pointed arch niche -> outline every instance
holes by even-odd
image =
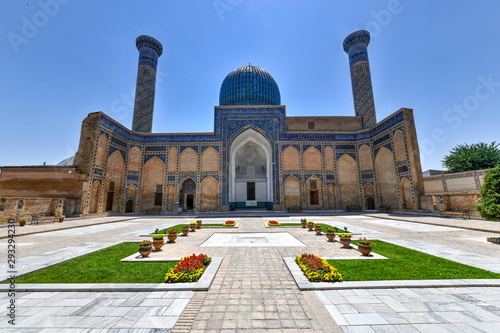
[[[293,176],[289,176],[285,181],[283,185],[284,199],[285,208],[296,207],[302,207],[301,183],[297,178]]]
[[[122,204],[121,200],[122,196],[123,183],[125,168],[124,160],[121,153],[118,151],[116,151],[110,155],[108,159],[106,172],[105,185],[105,198],[104,202],[106,203],[105,208],[106,211],[112,211],[117,212],[121,210]]]
[[[200,195],[201,193],[200,204],[200,209],[203,211],[212,211],[218,209],[218,184],[216,180],[212,177],[207,177],[202,181],[201,186]]]
[[[98,213],[99,211],[101,192],[101,185],[99,181],[95,180],[92,185],[91,188],[90,196],[89,209],[89,213]]]
[[[383,146],[377,154],[375,161],[376,172],[379,191],[379,198],[380,204],[388,206],[394,210],[399,208],[398,184],[393,157],[393,153]]]
[[[270,142],[259,132],[251,128],[242,132],[232,141],[230,149],[229,184],[229,194],[230,202],[246,202],[247,206],[251,202],[273,202],[272,149]]]
[[[141,204],[142,212],[150,208],[161,208],[162,204],[162,198],[163,188],[165,169],[165,165],[162,160],[157,157],[153,157],[145,163],[143,170],[142,191],[142,206]]]
[[[336,200],[335,189],[334,185],[331,185],[331,184],[327,186],[327,191],[328,205],[328,209],[332,210],[336,209]]]
[[[130,186],[127,186],[125,191],[126,195],[125,212],[126,213],[131,213],[135,212],[135,206],[137,194],[137,190],[136,186],[132,185],[128,185]]]
[[[408,210],[414,209],[413,208],[413,204],[410,181],[405,177],[403,177],[400,186],[401,195],[401,199],[403,207],[401,208]]]
[[[346,209],[347,206],[352,205],[360,205],[360,195],[358,174],[358,170],[356,162],[351,156],[345,154],[337,161],[338,183],[339,188],[340,204],[340,209]]]

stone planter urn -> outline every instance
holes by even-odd
[[[197,224],[191,224],[190,226],[191,232],[195,232],[197,228]]]
[[[177,233],[169,233],[168,236],[169,243],[175,243],[175,241],[177,237]]]
[[[335,237],[335,232],[331,231],[327,231],[326,234],[326,236],[329,242],[333,242]]]
[[[143,257],[147,257],[151,254],[153,246],[151,245],[147,246],[145,246],[139,247],[139,254]]]
[[[197,229],[201,229],[202,225],[202,220],[197,220]]]
[[[155,249],[155,251],[160,251],[164,244],[164,240],[162,239],[160,240],[153,240],[153,245]]]
[[[372,248],[371,244],[369,245],[358,244],[358,249],[361,253],[363,256],[367,256],[372,252]]]
[[[351,242],[351,238],[349,237],[340,237],[340,242],[343,246],[345,248],[350,247]]]
[[[312,231],[314,228],[314,224],[309,224],[308,222],[307,227],[309,231]]]
[[[315,231],[317,235],[321,235],[322,233],[322,228],[320,227],[315,227]]]
[[[182,230],[182,234],[183,236],[187,236],[190,230],[189,227],[183,227]]]
[[[302,219],[301,224],[302,228],[306,228],[307,226],[307,221],[303,220]]]

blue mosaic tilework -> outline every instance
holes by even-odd
[[[343,155],[347,155],[351,156],[355,161],[356,159],[356,154],[354,153],[337,153],[336,155],[336,159],[339,160]]]
[[[387,134],[379,138],[374,140],[373,143],[373,145],[377,145],[385,141],[390,139],[390,134]]]
[[[264,129],[269,133],[273,132],[273,137],[275,132],[281,141],[359,141],[369,139],[404,120],[404,116],[403,111],[398,112],[385,121],[368,130],[357,133],[347,134],[317,133],[312,132],[304,133],[286,133],[285,128],[285,107],[276,107],[278,108],[244,109],[216,109],[215,116],[215,132],[204,134],[167,134],[143,135],[136,133],[132,133],[105,116],[100,118],[100,124],[104,127],[128,140],[133,142],[144,143],[195,142],[199,143],[212,142],[222,142],[222,124],[224,115],[244,115],[248,117],[252,116],[267,115],[278,121],[278,128],[272,128]]]
[[[139,51],[140,55],[139,56],[139,60],[138,65],[140,66],[145,65],[143,66],[148,66],[152,68],[157,68],[158,59],[158,55],[156,52],[149,48],[141,48]]]
[[[308,148],[313,147],[317,149],[321,152],[322,150],[321,146],[315,145],[309,145],[305,144],[307,145],[303,145],[303,149],[305,152]]]
[[[355,145],[336,145],[336,149],[338,150],[342,149],[347,150],[354,150],[356,148]]]
[[[377,155],[381,148],[385,148],[384,147],[388,149],[392,152],[392,147],[390,143],[388,144],[387,144],[383,146],[379,147],[374,150],[374,156],[378,156]]]
[[[119,140],[119,139],[115,137],[111,137],[111,142],[122,147],[127,148],[127,143],[122,140]]]
[[[201,182],[205,179],[209,177],[210,177],[214,178],[218,183],[219,179],[219,176],[217,175],[202,175],[201,178]]]
[[[308,179],[312,177],[316,177],[320,179],[322,182],[323,180],[323,176],[320,174],[306,174],[305,177],[306,182]]]
[[[146,146],[145,149],[146,152],[153,152],[164,151],[166,150],[166,146]]]
[[[165,158],[165,154],[159,154],[157,155],[145,155],[144,158],[144,163],[145,163],[151,159],[151,158],[156,157],[158,158],[165,163],[166,159]]]
[[[108,157],[116,151],[119,151],[120,152],[122,156],[124,161],[126,161],[126,154],[127,156],[126,152],[120,149],[116,148],[112,146],[110,146],[109,150]]]
[[[402,167],[398,167],[398,172],[401,173],[408,171],[408,167],[406,166],[400,166]]]

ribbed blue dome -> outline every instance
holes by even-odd
[[[281,105],[279,88],[271,75],[260,67],[250,65],[238,68],[227,75],[221,86],[219,101],[219,106],[232,105]]]

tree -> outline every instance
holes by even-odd
[[[495,141],[490,144],[481,142],[469,145],[467,144],[458,145],[451,150],[449,155],[446,155],[442,161],[444,167],[448,169],[447,173],[451,173],[485,169],[493,168],[500,163],[500,152],[499,145]]]
[[[483,185],[480,189],[479,203],[476,207],[482,217],[489,220],[500,221],[500,165],[487,171],[483,181]]]

